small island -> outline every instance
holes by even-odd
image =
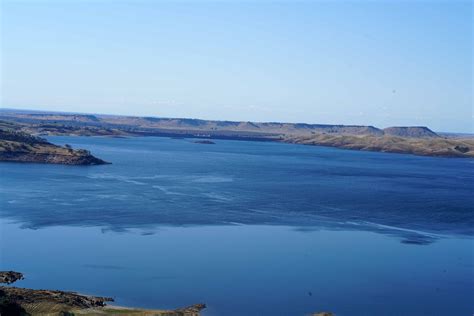
[[[82,149],[73,149],[70,145],[60,146],[53,144],[42,138],[23,132],[7,129],[0,129],[0,161],[9,162],[19,162],[61,164],[70,165],[99,165],[109,163],[92,155],[89,151]]]
[[[199,144],[206,144],[211,145],[215,144],[215,142],[208,140],[196,140],[198,141],[194,141],[194,143]]]

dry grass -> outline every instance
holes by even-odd
[[[287,136],[282,140],[285,142],[301,144],[327,146],[348,149],[397,153],[402,153],[426,156],[455,157],[474,157],[474,139],[460,139],[436,137],[426,138],[416,138],[389,136],[370,136],[317,134],[312,135],[296,136]]]

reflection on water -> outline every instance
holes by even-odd
[[[184,140],[151,137],[123,139],[54,137],[52,141],[89,149],[100,157],[113,162],[112,165],[82,167],[0,163],[2,184],[0,194],[1,216],[19,222],[23,227],[34,229],[58,225],[79,226],[98,226],[114,231],[124,231],[131,228],[141,228],[148,232],[161,225],[197,225],[252,224],[288,225],[306,229],[325,228],[375,231],[399,237],[407,243],[426,244],[442,236],[459,235],[473,236],[474,218],[473,206],[474,176],[471,160],[418,157],[403,155],[360,152],[317,147],[255,142],[217,141],[217,146],[199,146]]]
[[[204,301],[209,307],[205,316],[226,315],[288,315],[303,316],[316,311],[329,310],[341,315],[468,315],[473,311],[472,296],[472,239],[442,239],[428,246],[417,246],[402,244],[392,237],[370,232],[314,230],[302,232],[287,226],[262,226],[256,225],[226,226],[162,227],[152,235],[141,235],[140,230],[130,229],[127,233],[103,232],[98,228],[75,227],[54,227],[38,230],[20,229],[17,225],[2,223],[1,269],[14,269],[24,272],[27,278],[17,286],[71,290],[98,295],[115,297],[117,304],[153,308],[174,308]]]
[[[65,289],[116,297],[119,304],[168,308],[203,302],[209,304],[208,315],[301,315],[320,310],[331,310],[340,315],[401,315],[472,314],[473,277],[472,238],[474,231],[474,175],[471,160],[433,158],[350,151],[327,148],[256,142],[217,141],[215,146],[196,145],[185,140],[158,138],[109,139],[105,138],[55,137],[51,141],[88,149],[98,156],[114,164],[88,167],[5,163],[0,163],[1,268],[24,271],[28,278],[20,286]]]

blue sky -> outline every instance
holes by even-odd
[[[1,8],[1,58],[1,103],[2,107],[82,112],[237,120],[354,124],[365,124],[383,127],[395,125],[426,125],[438,131],[473,132],[472,31],[473,4],[469,1],[312,1],[291,2],[254,1],[182,2],[136,1],[3,1]]]

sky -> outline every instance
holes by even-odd
[[[280,1],[106,1],[44,1],[0,0],[1,30],[0,107],[9,108],[76,112],[231,120],[373,125],[377,127],[423,125],[437,131],[456,132],[474,132],[472,64],[473,22],[473,3],[469,1]]]

